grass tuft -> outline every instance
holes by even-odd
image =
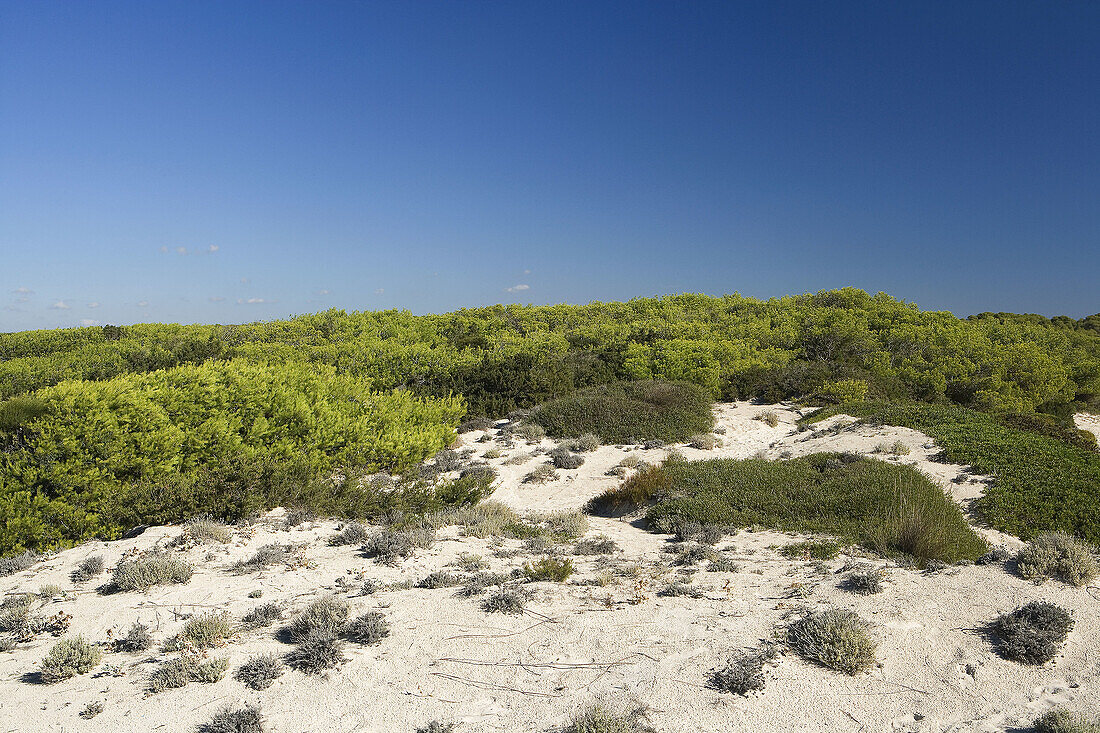
[[[574,572],[573,560],[567,558],[563,559],[552,557],[545,557],[534,563],[526,563],[523,568],[523,574],[531,582],[545,581],[554,582],[565,582]]]
[[[83,559],[70,574],[71,581],[75,583],[82,583],[87,581],[103,572],[106,566],[104,558],[99,555],[95,555]]]

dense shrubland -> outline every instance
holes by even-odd
[[[627,425],[621,417],[642,418],[631,390],[655,393],[665,389],[646,380],[679,383],[689,409],[713,398],[803,398],[826,404],[866,399],[981,408],[963,429],[985,429],[985,422],[1043,439],[1058,465],[1045,492],[1073,497],[1036,508],[1033,498],[1019,499],[1038,478],[1015,483],[1004,470],[986,502],[990,517],[1014,502],[1023,506],[1005,526],[1012,531],[1059,527],[1097,539],[1079,495],[1096,465],[1061,446],[1088,452],[1088,440],[1067,426],[1073,409],[1100,409],[1100,315],[1079,320],[988,313],[962,320],[943,312],[925,312],[884,295],[846,289],[763,301],[744,297],[686,295],[579,306],[499,306],[422,316],[396,311],[351,314],[336,310],[279,321],[234,326],[149,324],[0,334],[0,553],[54,546],[97,535],[111,537],[132,525],[179,520],[198,513],[229,520],[276,503],[361,518],[393,501],[405,512],[462,504],[426,483],[404,485],[396,494],[349,481],[340,486],[318,483],[340,472],[402,471],[448,444],[462,416],[496,416],[542,404],[532,417],[559,434],[598,433],[604,440],[655,437],[666,424]],[[576,417],[596,403],[608,408],[603,430]],[[706,432],[710,420],[679,437]],[[704,411],[687,409],[684,425]]]

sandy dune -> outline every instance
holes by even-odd
[[[493,541],[460,536],[456,528],[441,530],[439,542],[394,568],[376,564],[351,547],[329,547],[326,541],[338,524],[325,521],[285,529],[279,509],[252,526],[237,528],[231,544],[187,550],[198,571],[188,584],[103,596],[90,584],[75,587],[68,574],[83,557],[102,553],[110,566],[127,552],[147,548],[181,533],[178,527],[152,528],[134,539],[74,547],[0,581],[2,592],[32,591],[52,582],[68,591],[43,611],[72,614],[71,631],[101,642],[139,620],[151,626],[158,643],[177,632],[189,614],[225,608],[238,617],[262,601],[283,601],[293,610],[328,592],[349,596],[356,614],[380,609],[390,621],[393,633],[378,646],[348,648],[349,661],[323,678],[289,671],[262,693],[233,680],[232,671],[258,652],[287,650],[268,630],[241,632],[213,654],[229,657],[230,671],[221,681],[145,695],[145,677],[167,653],[107,654],[115,674],[98,671],[49,686],[22,681],[56,640],[46,636],[0,655],[0,731],[187,731],[225,705],[259,704],[271,731],[412,731],[434,719],[459,723],[457,731],[550,731],[562,725],[576,709],[600,697],[637,701],[649,707],[651,723],[658,731],[1002,731],[1025,725],[1055,704],[1093,713],[1100,711],[1100,591],[1024,581],[997,565],[955,567],[932,574],[891,566],[885,593],[862,597],[837,588],[846,555],[822,567],[783,558],[772,548],[799,538],[774,532],[741,532],[718,545],[733,554],[741,569],[731,573],[697,572],[690,582],[706,590],[703,599],[656,596],[679,570],[660,561],[668,539],[619,520],[591,518],[589,535],[606,534],[620,545],[609,565],[638,568],[606,586],[594,583],[609,562],[592,556],[575,556],[578,571],[567,584],[533,583],[536,595],[523,617],[486,614],[476,599],[455,597],[454,589],[386,589],[366,597],[345,591],[370,577],[386,583],[414,582],[453,563],[462,552],[482,555],[496,571],[520,567],[531,555],[499,557],[524,546],[520,540]],[[962,503],[980,494],[986,478],[967,474],[965,467],[933,462],[937,449],[928,437],[909,429],[850,426],[843,416],[800,433],[795,407],[740,404],[716,406],[722,448],[710,451],[679,447],[688,458],[800,455],[825,450],[871,451],[880,443],[904,442],[910,454],[886,459],[909,463],[934,476]],[[707,689],[708,675],[733,651],[756,645],[799,609],[834,605],[852,609],[874,622],[880,666],[853,678],[784,654],[767,671],[766,689],[744,698]],[[493,498],[523,512],[574,509],[621,479],[603,474],[629,454],[657,462],[666,451],[604,445],[582,465],[541,486],[521,481],[545,456],[506,466],[513,455],[531,453],[535,446],[476,442],[483,432],[461,435],[463,447],[501,450],[499,487]],[[1063,652],[1050,665],[1031,667],[1000,658],[978,627],[1033,598],[1053,601],[1073,611],[1077,624]],[[270,541],[306,544],[303,566],[239,575],[225,569]],[[78,716],[87,702],[104,701],[104,712],[87,721]],[[781,420],[774,429],[752,417],[770,408]],[[1019,541],[985,529],[990,540],[1017,548]]]

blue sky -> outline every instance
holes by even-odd
[[[1100,3],[542,2],[9,2],[0,12],[0,330],[132,322],[246,322],[326,309],[406,308],[421,313],[501,302],[585,302],[688,291],[766,297],[851,285],[957,313],[1002,310],[1083,316],[1100,308]]]

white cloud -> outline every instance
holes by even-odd
[[[237,304],[269,304],[274,303],[277,301],[269,299],[254,297],[245,299],[243,298],[237,298]]]
[[[16,298],[16,302],[21,303],[25,303],[29,302],[29,297],[27,296],[23,296]]]
[[[317,295],[325,296],[330,294],[330,290],[328,289],[321,289],[317,291]]]
[[[148,301],[142,300],[137,303],[137,306],[141,308],[145,308],[149,305]]]
[[[99,326],[101,323],[93,319],[88,319],[86,318],[81,320],[81,325],[85,327]]]
[[[531,270],[529,269],[525,269],[523,272],[524,275],[528,275],[531,274]]]
[[[189,253],[188,252],[187,248],[183,246],[178,246],[175,250],[178,254],[182,255],[186,255]]]
[[[373,292],[377,295],[381,295],[385,292],[384,288],[378,288]]]
[[[100,303],[98,302],[89,302],[87,306],[88,308],[93,309],[100,307]]]
[[[250,281],[249,278],[243,277],[239,280],[241,284],[249,284]]]
[[[63,300],[58,300],[50,306],[51,309],[66,310],[70,309],[72,307]]]
[[[209,299],[210,302],[222,302],[226,300],[226,298],[222,296],[210,296]]]
[[[206,251],[209,253],[215,253],[220,250],[220,246],[218,245],[213,245],[213,244],[208,247]]]
[[[17,288],[13,292],[17,294],[24,295],[32,295],[35,293],[32,289],[22,286]]]
[[[525,291],[530,289],[530,286],[526,284],[518,284],[511,287],[506,288],[506,292],[512,293]]]

